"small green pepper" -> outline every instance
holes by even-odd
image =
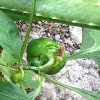
[[[11,76],[11,79],[13,83],[18,83],[22,80],[24,76],[24,72],[23,69],[20,68],[20,71],[19,71],[15,73]]]
[[[66,62],[66,61],[63,60],[66,58],[66,55],[64,50],[61,50],[61,46],[57,43],[51,40],[52,39],[44,38],[38,38],[40,39],[35,39],[31,41],[28,45],[27,50],[27,59],[28,63],[32,66],[39,67],[41,72],[43,72],[49,74],[55,74],[61,70],[64,66]],[[54,72],[54,69],[58,69],[56,70]]]

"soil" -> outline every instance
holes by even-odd
[[[71,60],[67,61],[65,66],[60,72],[55,75],[52,75],[53,78],[58,81],[65,84],[75,87],[92,91],[97,92],[99,92],[100,90],[100,70],[93,60],[90,60],[85,58],[83,59]],[[64,44],[67,57],[79,51],[81,45],[82,39],[82,29],[79,27],[74,26],[70,26],[63,24],[56,23],[44,21],[45,22],[42,22],[38,21],[40,22],[35,22],[32,24],[32,28],[31,33],[29,38],[28,43],[33,39],[41,37],[47,37],[57,42],[61,45]],[[56,85],[45,79],[44,80],[42,86],[42,90],[39,95],[36,99],[37,100],[88,100],[86,99],[80,95],[72,91]],[[24,40],[25,35],[28,24],[28,22],[16,22],[17,25],[19,29],[22,41]],[[23,59],[27,64],[26,57],[26,53],[24,53]]]

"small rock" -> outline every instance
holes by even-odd
[[[82,42],[82,28],[78,27],[75,26],[72,31],[71,34],[71,38],[75,39],[74,40],[77,44],[81,44]]]
[[[71,31],[73,30],[74,26],[69,25],[69,32],[73,32]]]
[[[49,38],[51,36],[49,32],[47,35]]]
[[[55,40],[58,41],[60,40],[60,35],[58,34],[55,35]]]

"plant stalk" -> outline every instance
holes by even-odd
[[[20,85],[24,93],[27,94],[23,85],[21,81],[20,84]]]
[[[48,80],[56,84],[66,88],[72,90],[77,91],[72,88],[74,87],[71,87],[62,83],[59,82],[46,75],[43,73],[41,73],[42,75],[43,76]]]
[[[22,63],[22,57],[27,43],[29,36],[32,26],[32,22],[34,17],[35,10],[35,6],[36,0],[32,0],[32,7],[29,21],[29,25],[26,33],[25,39],[22,46],[20,54],[20,60]],[[20,64],[20,63],[19,62],[19,64]]]
[[[46,75],[43,73],[41,73],[42,75],[43,76],[50,81],[56,84],[71,90],[74,91],[83,96],[89,100],[99,100],[99,94],[95,93],[94,92],[82,89],[69,86],[59,82]]]
[[[9,67],[2,65],[0,65],[1,68],[6,68],[10,70],[17,71],[19,70],[11,67]]]

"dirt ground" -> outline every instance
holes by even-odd
[[[67,61],[65,66],[60,72],[55,75],[52,75],[53,78],[58,81],[71,86],[96,92],[100,91],[100,70],[93,60],[85,59],[85,58],[83,59],[71,60]],[[49,22],[34,22],[32,26],[32,30],[29,39],[28,43],[29,42],[33,39],[41,37],[47,37],[57,42],[62,45],[63,43],[65,46],[66,55],[69,56],[79,51],[81,45],[82,39],[82,29],[79,27],[74,26],[70,26],[62,24]],[[74,92],[64,88],[56,85],[52,83],[47,80],[44,79],[42,86],[42,90],[40,94],[36,99],[37,100],[88,100],[78,94]],[[19,29],[22,40],[23,42],[25,35],[25,34],[28,24],[28,22],[16,22]],[[23,61],[24,60],[26,64],[26,53],[24,53]]]

